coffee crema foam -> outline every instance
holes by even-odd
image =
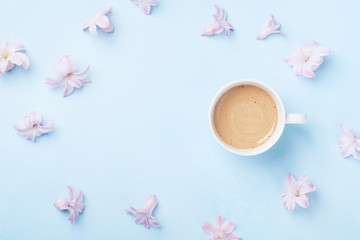
[[[252,85],[242,85],[231,88],[220,97],[215,106],[213,114],[213,121],[217,134],[228,144],[239,149],[252,149],[260,146],[266,142],[274,133],[278,122],[278,113],[276,104],[271,96],[267,92],[260,88]]]

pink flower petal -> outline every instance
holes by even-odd
[[[100,8],[85,24],[83,28],[83,30],[89,28],[90,33],[94,36],[96,37],[98,35],[96,26],[100,26],[98,27],[105,32],[112,32],[113,30],[113,26],[109,19],[106,15],[107,14],[112,10],[112,6],[108,7]]]
[[[151,195],[153,196],[148,197],[145,202],[142,208],[145,211],[150,215],[152,215],[152,211],[153,211],[157,204],[157,200],[155,195]]]
[[[210,234],[214,234],[216,230],[216,229],[211,223],[207,222],[205,222],[202,226],[203,231],[204,231]]]
[[[133,2],[139,5],[139,6],[141,10],[144,14],[149,15],[151,11],[151,6],[156,6],[159,2],[159,0],[132,0],[132,2]]]
[[[54,88],[60,86],[64,84],[64,80],[63,78],[61,79],[54,79],[48,78],[45,83],[50,87]]]
[[[260,40],[265,39],[268,35],[278,33],[284,36],[285,34],[282,32],[277,29],[279,29],[281,25],[279,24],[275,24],[275,20],[273,15],[270,15],[269,23],[268,24],[264,29],[260,30],[258,34],[256,39]]]
[[[299,193],[301,195],[303,195],[316,190],[316,186],[314,184],[307,182],[306,182],[302,184],[300,188]]]
[[[205,27],[204,32],[203,30],[202,36],[210,36],[215,34],[219,34],[224,31],[225,31],[225,35],[228,36],[230,31],[233,31],[233,28],[230,23],[226,21],[226,12],[223,8],[220,12],[219,6],[215,5],[216,10],[216,14],[214,15],[213,16],[215,20],[213,23]]]
[[[221,215],[220,214],[217,218],[216,224],[216,228],[218,229],[222,229],[221,228],[223,221],[223,216]]]
[[[59,198],[55,201],[54,205],[57,209],[62,210],[67,210],[70,208],[68,207],[69,201],[67,199],[63,198]]]
[[[8,63],[8,61],[4,59],[3,58],[0,62],[0,75],[3,75],[7,69]]]
[[[289,210],[294,210],[295,206],[295,197],[287,196],[283,198],[283,202],[284,208],[285,208]]]
[[[237,235],[233,233],[230,234],[227,234],[226,237],[227,239],[232,240],[239,240],[242,238]]]
[[[67,55],[63,57],[54,68],[55,72],[60,76],[63,77],[70,73],[72,73],[76,71],[77,70],[77,66],[74,60],[69,56]]]
[[[302,195],[296,198],[295,199],[296,203],[300,206],[304,208],[308,208],[309,204],[307,197],[304,195]]]
[[[231,233],[231,231],[232,233],[236,225],[233,223],[229,221],[225,221],[221,227],[222,230],[227,234]]]
[[[330,51],[326,48],[319,46],[315,41],[300,47],[296,47],[292,49],[292,51],[287,59],[285,59],[285,62],[293,66],[294,73],[298,76],[301,74],[305,77],[312,78],[315,76],[314,72],[320,65],[323,61],[323,56],[330,54]]]
[[[67,187],[69,190],[70,195],[70,199],[73,200],[75,197],[74,190],[72,186],[67,186]]]

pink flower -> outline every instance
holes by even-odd
[[[141,209],[135,209],[134,207],[130,207],[129,210],[126,210],[126,213],[130,214],[136,217],[135,222],[135,223],[140,224],[142,224],[145,228],[149,228],[149,224],[150,225],[154,227],[160,227],[160,225],[156,219],[152,216],[152,213],[157,204],[157,200],[155,195],[151,195],[153,196],[148,197],[145,202]]]
[[[133,2],[137,4],[140,8],[144,14],[149,15],[151,11],[151,6],[156,6],[159,2],[159,0],[130,0]]]
[[[79,196],[75,196],[75,195],[73,187],[69,186],[67,188],[69,189],[70,193],[70,199],[60,198],[58,198],[54,204],[55,207],[59,210],[68,210],[70,213],[70,218],[68,219],[72,224],[78,217],[79,213],[83,212],[84,208],[85,208],[83,202],[83,194],[81,190],[78,195]]]
[[[273,15],[270,15],[269,23],[268,24],[264,29],[260,30],[258,34],[256,39],[260,40],[264,39],[269,35],[275,33],[279,33],[283,35],[283,36],[286,35],[282,32],[278,30],[280,28],[281,24],[275,24],[275,20]]]
[[[355,136],[354,131],[352,130],[347,129],[345,126],[341,125],[340,126],[343,136],[339,141],[339,144],[342,149],[341,151],[341,155],[343,158],[353,155],[354,157],[355,158],[360,160],[360,156],[357,151],[357,150],[360,151],[360,136]]]
[[[1,41],[0,44],[0,76],[2,76],[5,72],[10,70],[14,68],[15,65],[22,66],[26,71],[29,67],[29,63],[30,65],[29,58],[23,53],[17,51],[23,51],[26,49],[20,44],[6,43],[5,41]]]
[[[83,30],[89,28],[90,33],[94,36],[96,37],[98,35],[97,30],[97,26],[104,32],[113,32],[113,25],[109,19],[106,15],[107,14],[112,10],[112,6],[108,7],[100,8],[85,24],[83,28]]]
[[[305,77],[312,78],[315,76],[314,72],[320,65],[323,61],[323,56],[329,55],[330,53],[329,49],[319,46],[317,42],[314,41],[306,45],[300,47],[298,46],[293,48],[289,56],[285,61],[288,64],[293,66],[294,73],[298,76],[301,74]]]
[[[92,81],[86,78],[87,73],[88,75],[89,65],[84,72],[79,73],[75,72],[77,70],[77,66],[74,60],[69,56],[64,56],[54,68],[55,71],[57,75],[57,79],[52,79],[48,78],[46,81],[46,84],[51,87],[57,87],[61,85],[65,85],[64,97],[68,96],[72,93],[74,88],[81,88],[83,84],[83,83],[87,83]]]
[[[241,238],[237,235],[234,233],[232,233],[236,225],[236,224],[229,221],[227,221],[223,222],[223,216],[219,215],[217,218],[216,226],[214,226],[210,223],[209,222],[205,222],[202,227],[203,231],[204,231],[212,235],[213,236],[207,239],[209,240],[240,240]]]
[[[27,139],[33,141],[35,140],[35,136],[36,137],[42,136],[41,135],[49,132],[53,129],[54,125],[55,124],[51,124],[47,126],[42,125],[41,123],[42,119],[40,114],[36,112],[33,112],[28,115],[24,117],[22,123],[24,127],[23,129],[19,128],[16,124],[14,127],[18,133],[22,134],[23,135],[27,135]]]
[[[295,207],[295,202],[299,205],[304,208],[308,208],[309,204],[309,195],[308,193],[316,190],[316,189],[315,185],[311,183],[306,181],[308,177],[307,175],[303,176],[297,181],[295,179],[292,174],[289,174],[286,179],[285,182],[286,186],[282,196],[284,208],[288,209],[289,210],[293,210]]]
[[[220,10],[217,4],[215,7],[217,11],[213,16],[215,20],[212,24],[208,25],[204,30],[202,34],[202,36],[208,36],[222,33],[225,29],[225,35],[227,36],[229,35],[229,31],[233,31],[233,27],[231,26],[229,22],[226,21],[226,17],[227,15],[225,10],[223,8],[220,15]]]

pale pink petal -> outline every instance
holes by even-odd
[[[297,182],[296,187],[298,188],[304,183],[305,183],[308,178],[308,176],[306,175],[302,176],[301,176]]]
[[[97,31],[96,26],[95,24],[91,24],[89,28],[90,33],[94,36],[97,37],[98,35]]]
[[[77,219],[77,212],[72,208],[67,209],[69,210],[70,216],[68,220],[72,223]]]
[[[350,145],[346,147],[344,147],[341,151],[341,155],[344,159],[345,158],[349,156],[355,152],[356,146],[357,145],[354,144]]]
[[[8,64],[6,68],[6,71],[8,71],[12,70],[15,66],[15,64],[12,64],[14,63],[8,61]]]
[[[65,82],[65,88],[63,96],[66,97],[68,96],[73,92],[74,88],[75,87],[71,86],[68,82]]]
[[[290,210],[294,210],[295,206],[295,197],[290,196],[286,196],[284,197],[283,198],[283,202],[284,208]]]
[[[65,76],[70,73],[72,73],[77,70],[77,66],[74,60],[69,56],[67,55],[63,57],[54,68],[55,72],[60,76]]]
[[[18,56],[16,53],[13,53],[7,57],[7,60],[11,62],[16,65],[22,65],[22,61],[23,62],[21,58],[19,57]]]
[[[78,88],[79,88],[83,85],[82,84],[80,81],[75,75],[72,74],[66,77],[65,78],[65,82],[73,87]]]
[[[20,128],[16,125],[14,125],[14,127],[18,133],[23,134],[21,135],[25,135],[30,134],[28,133],[32,130],[30,129],[22,129]]]
[[[89,66],[87,66],[87,67],[83,72],[79,73],[73,73],[73,75],[77,77],[79,79],[84,79],[87,75],[89,70]]]
[[[142,224],[145,228],[149,228],[150,227],[148,222],[146,219],[143,223],[142,221]]]
[[[285,35],[284,33],[278,30],[279,29],[281,25],[279,24],[275,24],[274,16],[272,15],[270,15],[269,23],[268,24],[264,29],[260,30],[258,34],[256,39],[260,40],[265,39],[268,35],[273,34],[280,33],[278,34]]]
[[[300,206],[304,208],[308,208],[309,204],[308,199],[305,195],[301,195],[301,196],[295,198],[296,203]]]
[[[226,238],[230,240],[239,240],[242,238],[237,235],[233,233],[230,234],[226,234]]]
[[[53,87],[57,87],[64,84],[64,80],[63,78],[61,79],[54,79],[48,78],[45,83],[50,87],[55,88]]]
[[[307,182],[306,182],[302,184],[299,190],[299,194],[302,195],[303,195],[316,190],[316,186],[314,184]]]
[[[0,75],[3,75],[7,69],[8,64],[8,60],[4,59],[3,58],[0,62]]]
[[[296,181],[293,175],[292,174],[288,174],[288,175],[285,181],[286,187],[287,189],[292,190],[296,190]]]
[[[62,210],[67,210],[70,208],[68,207],[69,201],[67,199],[63,198],[59,198],[55,201],[54,205],[57,209]]]
[[[21,51],[25,50],[25,49],[22,44],[18,43],[7,43],[7,48],[9,52],[14,52]]]
[[[209,222],[205,222],[202,226],[203,231],[204,231],[210,234],[214,234],[216,232],[216,228],[210,223]]]
[[[138,212],[135,208],[131,207],[130,206],[129,210],[125,210],[125,212],[134,216],[135,216],[139,213]]]
[[[31,129],[28,134],[27,137],[27,139],[34,142],[36,133],[35,134],[35,129]]]
[[[30,62],[28,56],[23,53],[16,53],[14,54],[18,56],[17,57],[21,59],[22,63],[21,65],[23,66],[26,71],[29,68],[30,64]]]
[[[152,6],[156,6],[159,2],[159,0],[150,0],[150,5]]]
[[[354,135],[353,131],[350,130],[343,125],[340,125],[341,131],[345,136],[353,138],[354,136]]]
[[[144,14],[149,15],[151,10],[151,8],[150,4],[145,1],[142,1],[140,4],[140,8]]]
[[[36,125],[41,123],[42,119],[40,114],[36,112],[33,112],[28,115],[29,119],[30,126],[31,125],[37,124]]]
[[[101,17],[100,17],[96,23],[96,25],[100,27],[101,28],[105,28],[109,27],[110,23],[110,22],[107,16],[103,16]]]
[[[152,215],[152,211],[153,211],[157,204],[157,200],[155,195],[151,195],[153,196],[148,197],[145,202],[142,208],[145,211],[151,216]]]
[[[151,226],[158,228],[160,227],[160,223],[155,219],[150,219],[149,217],[148,221]]]
[[[222,230],[227,234],[231,233],[231,231],[232,233],[235,227],[237,225],[229,221],[226,221],[222,224],[221,229]]]
[[[311,78],[315,77],[315,75],[313,71],[312,70],[312,65],[307,63],[306,63],[302,65],[302,69],[301,74],[305,77]]]
[[[102,28],[100,29],[104,32],[114,32],[114,28],[112,23],[110,22],[108,27],[104,28]]]
[[[215,5],[216,10],[216,14],[213,15],[213,16],[215,20],[213,23],[205,27],[204,32],[203,30],[202,36],[210,36],[216,34],[218,34],[224,31],[225,31],[225,35],[228,36],[230,31],[233,31],[233,29],[230,23],[226,21],[226,12],[223,8],[220,12],[219,6]],[[220,13],[221,11],[221,15]]]
[[[53,124],[51,124],[47,126],[38,126],[37,129],[36,136],[40,136],[41,135],[49,132],[52,131],[55,125]]]
[[[141,213],[137,214],[135,221],[135,223],[140,224],[147,220],[147,217],[145,213]]]
[[[70,196],[70,200],[74,200],[75,198],[74,188],[71,186],[67,186],[67,187],[69,190]]]
[[[218,229],[222,229],[221,228],[223,221],[223,216],[221,215],[220,214],[217,218],[216,224],[216,228]]]

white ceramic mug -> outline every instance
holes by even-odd
[[[215,96],[212,101],[209,113],[210,128],[212,133],[217,141],[222,147],[231,152],[239,155],[248,156],[256,155],[264,152],[271,148],[277,142],[281,135],[284,129],[286,123],[306,123],[307,119],[306,114],[286,114],[283,104],[280,98],[276,92],[271,88],[267,85],[259,81],[251,79],[240,79],[229,83],[220,89]],[[271,96],[275,102],[277,107],[278,116],[278,120],[277,125],[275,131],[271,137],[263,144],[253,149],[239,149],[232,146],[223,141],[221,137],[217,133],[214,126],[213,117],[213,113],[216,105],[219,99],[224,93],[230,89],[240,85],[252,85],[260,88],[267,92]]]

